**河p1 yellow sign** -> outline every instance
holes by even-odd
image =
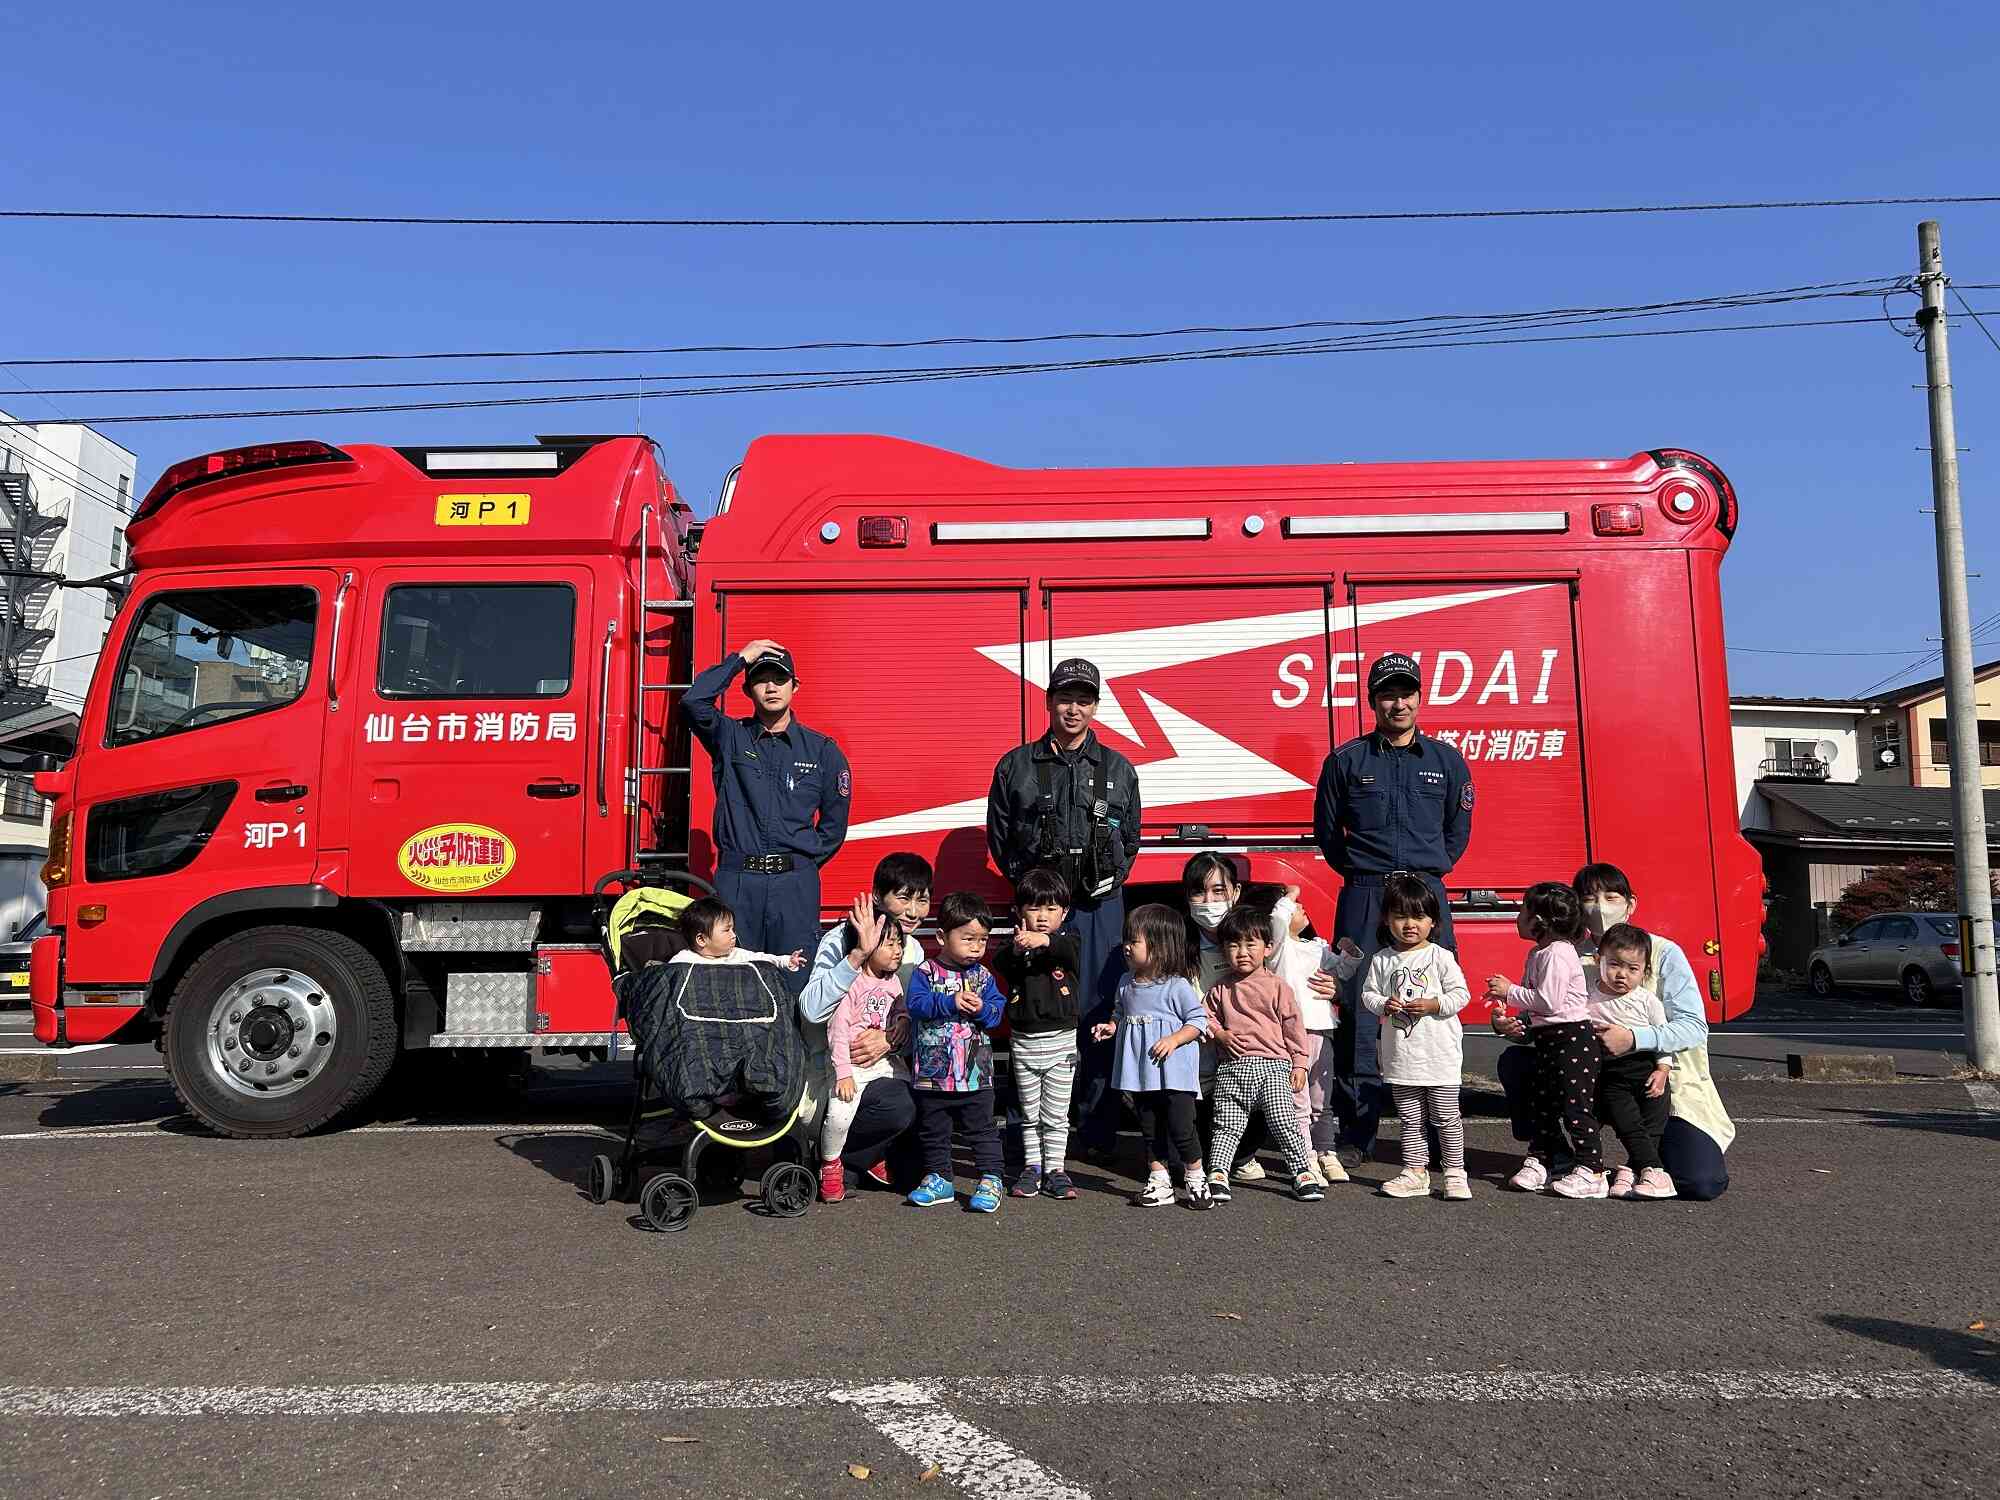
[[[517,526],[527,524],[530,518],[531,498],[528,494],[443,494],[437,497],[435,523],[439,526]]]

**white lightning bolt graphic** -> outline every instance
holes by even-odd
[[[1329,612],[1317,607],[1246,618],[1168,625],[1026,643],[1026,681],[1044,691],[1054,661],[1079,655],[1095,663],[1103,678],[1097,721],[1135,743],[1144,744],[1112,686],[1115,679],[1318,635],[1330,624],[1334,636],[1354,629],[1553,586],[1537,583],[1337,607]],[[1019,640],[974,648],[998,665],[1018,675],[1022,668]]]

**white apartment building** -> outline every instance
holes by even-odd
[[[67,422],[28,422],[0,410],[0,491],[19,514],[6,546],[8,566],[79,579],[98,577],[126,566],[125,528],[134,505],[136,455],[89,427]],[[0,663],[0,749],[68,751],[73,747],[79,713],[114,610],[104,591],[61,588],[31,579],[8,578],[5,596],[13,611],[8,662]],[[43,842],[46,811],[27,777],[6,774],[0,781],[0,842]]]

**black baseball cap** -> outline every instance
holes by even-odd
[[[1391,652],[1378,657],[1370,668],[1367,687],[1368,694],[1371,698],[1391,683],[1406,680],[1414,688],[1421,690],[1421,677],[1417,662],[1409,655],[1398,652]]]
[[[792,654],[787,649],[779,648],[759,657],[747,667],[744,677],[745,688],[761,680],[798,681]]]
[[[1057,664],[1050,675],[1047,691],[1051,694],[1065,688],[1076,687],[1087,687],[1094,699],[1099,696],[1101,688],[1100,674],[1096,666],[1088,660],[1080,658],[1069,658]]]

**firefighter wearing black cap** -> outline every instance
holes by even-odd
[[[1080,1066],[1077,1093],[1082,1148],[1102,1150],[1110,1147],[1116,1122],[1110,1088],[1110,1044],[1091,1041],[1090,1025],[1110,1016],[1121,966],[1124,913],[1123,886],[1139,851],[1141,800],[1137,773],[1128,758],[1102,745],[1091,728],[1099,700],[1101,675],[1091,662],[1074,657],[1056,664],[1047,685],[1048,731],[1041,737],[1006,753],[997,764],[987,804],[987,844],[994,862],[1011,883],[1039,864],[1057,869],[1070,883],[1073,898],[1065,929],[1078,939],[1085,1003],[1079,1032]]]
[[[791,653],[770,639],[750,642],[692,680],[681,706],[694,734],[711,757],[716,797],[713,828],[718,895],[733,908],[739,943],[745,948],[779,954],[813,950],[820,937],[820,868],[838,851],[846,835],[852,786],[848,761],[836,741],[799,723],[790,708],[798,683]],[[737,720],[724,713],[717,703],[739,672],[756,712]],[[807,978],[803,969],[791,977],[796,989]]]
[[[1343,882],[1336,910],[1334,939],[1350,938],[1367,953],[1379,946],[1383,876],[1399,870],[1419,875],[1438,895],[1442,921],[1432,940],[1455,951],[1450,909],[1442,881],[1463,854],[1471,837],[1474,788],[1467,764],[1456,749],[1417,731],[1420,684],[1418,664],[1405,653],[1387,653],[1372,663],[1366,688],[1375,717],[1375,729],[1332,752],[1323,764],[1315,800],[1315,841]],[[1377,1055],[1380,1021],[1359,1004],[1360,972],[1347,989],[1334,1042],[1342,1163],[1352,1166],[1371,1152],[1385,1101]]]

